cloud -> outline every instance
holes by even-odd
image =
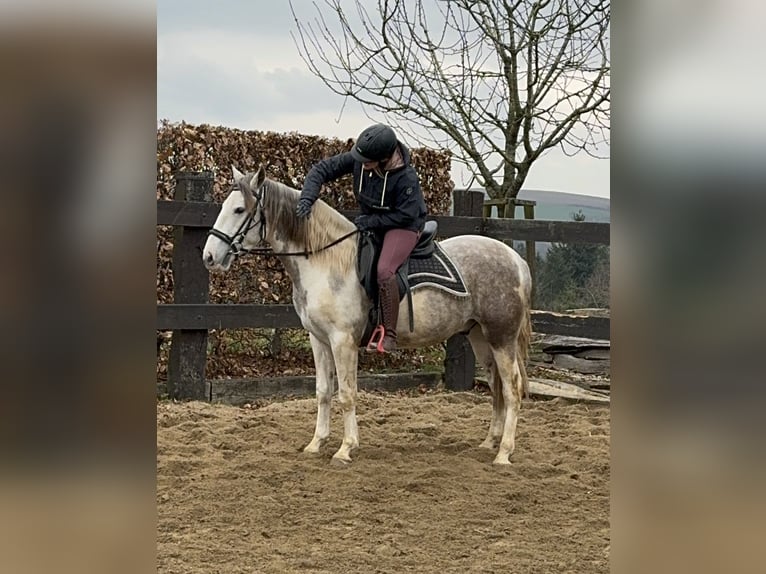
[[[594,158],[586,154],[581,153],[571,157],[566,156],[558,148],[549,151],[536,161],[525,182],[524,188],[572,193],[602,197],[610,197],[610,160]]]
[[[255,0],[248,2],[221,0],[215,3],[199,0],[160,0],[157,11],[157,114],[159,119],[228,126],[240,129],[300,133],[330,137],[353,138],[373,121],[386,121],[385,116],[370,109],[366,110],[373,118],[367,116],[359,103],[352,99],[346,101],[329,90],[320,79],[310,73],[301,58],[290,34],[295,25],[287,2],[275,3]],[[544,155],[531,171],[525,187],[609,197],[609,162],[581,155],[567,159],[557,150]],[[306,18],[313,18],[315,11],[310,0],[292,0],[296,12]],[[452,179],[460,187],[469,180],[464,168],[453,162]]]
[[[248,34],[253,37],[289,37],[288,30],[294,25],[287,1],[259,0],[217,0],[213,3],[209,0],[157,0],[157,32],[192,31],[203,29],[213,29],[242,34]],[[305,9],[306,0],[292,0],[297,9]]]
[[[297,65],[297,56],[288,53],[295,48],[287,42],[271,42],[244,34],[211,29],[165,33],[158,36],[158,117],[174,120],[184,120],[196,123],[218,123],[236,125],[241,118],[248,117],[257,124],[251,127],[258,130],[258,117],[267,122],[276,115],[312,112],[332,112],[337,114],[341,103],[318,79]]]

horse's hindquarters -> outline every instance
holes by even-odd
[[[458,236],[441,241],[440,246],[453,262],[465,285],[469,295],[461,296],[433,287],[423,287],[416,290],[413,297],[415,332],[409,333],[409,316],[406,300],[402,302],[398,327],[401,345],[410,347],[432,344],[442,341],[459,332],[466,332],[478,323],[490,342],[500,343],[509,342],[515,338],[525,318],[530,297],[531,281],[527,264],[516,252],[502,242],[483,236]]]

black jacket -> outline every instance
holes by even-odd
[[[404,166],[382,174],[378,171],[363,171],[361,163],[355,160],[350,152],[339,154],[320,161],[314,165],[307,175],[300,198],[309,198],[313,203],[319,196],[321,185],[353,172],[354,191],[357,198],[361,213],[371,216],[370,227],[383,231],[398,228],[421,231],[424,225],[427,212],[417,173],[410,163],[410,152],[400,141],[398,145],[404,161]]]

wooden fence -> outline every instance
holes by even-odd
[[[209,174],[182,172],[177,175],[174,200],[157,200],[157,225],[174,225],[174,247],[172,264],[174,276],[174,303],[157,305],[157,329],[173,331],[168,368],[168,393],[172,398],[210,400],[210,389],[205,379],[208,329],[261,328],[302,328],[292,305],[209,304],[209,276],[200,256],[209,229],[215,222],[221,206],[209,201],[212,178]],[[440,238],[464,234],[480,234],[503,240],[610,244],[609,223],[550,221],[540,220],[488,219],[482,218],[483,194],[476,191],[454,190],[454,216],[430,216],[438,222]],[[532,314],[533,331],[541,333],[561,334],[609,340],[610,323],[608,318],[565,315],[535,310]],[[473,387],[475,358],[466,336],[456,335],[447,340],[444,381],[447,389],[466,390]],[[352,220],[358,211],[340,211]]]

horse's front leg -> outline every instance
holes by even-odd
[[[339,334],[332,340],[332,349],[338,381],[338,401],[342,410],[344,425],[344,434],[343,441],[339,449],[333,456],[333,461],[346,464],[351,462],[351,452],[359,446],[357,421],[355,409],[357,390],[357,374],[358,352],[356,342],[349,334]]]
[[[312,454],[318,454],[322,446],[327,442],[330,432],[331,401],[333,392],[334,362],[331,347],[310,334],[310,340],[314,358],[316,377],[317,418],[314,436],[309,444],[304,448],[304,452]]]

